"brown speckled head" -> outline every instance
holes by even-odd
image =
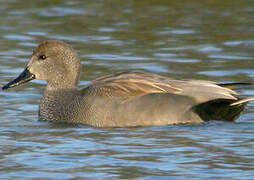
[[[80,72],[81,66],[80,60],[77,54],[72,47],[61,41],[46,41],[41,44],[36,48],[30,61],[27,67],[28,71],[35,76],[35,79],[44,80],[48,82],[47,88],[51,89],[68,88],[76,87],[78,83],[79,79]]]
[[[33,53],[32,57],[24,71],[15,79],[4,86],[2,89],[6,89],[20,85],[33,79],[45,80],[48,84],[47,89],[49,90],[66,89],[78,87],[77,86],[80,74],[81,64],[80,60],[77,54],[72,47],[61,41],[53,41],[48,41],[44,42],[37,47]]]

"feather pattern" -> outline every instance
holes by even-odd
[[[202,103],[210,100],[217,99],[223,99],[238,100],[238,94],[234,91],[226,87],[221,86],[215,82],[210,81],[194,80],[174,80],[167,77],[162,76],[148,73],[136,72],[120,72],[110,75],[101,77],[96,79],[89,84],[84,90],[86,92],[90,89],[95,95],[106,96],[119,96],[125,98],[129,98],[141,96],[154,93],[168,93],[189,96],[195,99],[198,103]]]

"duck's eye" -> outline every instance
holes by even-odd
[[[44,60],[46,59],[46,56],[45,55],[41,55],[40,57],[39,55],[39,59]]]

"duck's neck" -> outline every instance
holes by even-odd
[[[66,82],[63,81],[59,82],[49,82],[46,87],[46,91],[52,91],[63,90],[72,89],[76,89],[77,87],[77,83],[75,82]]]
[[[74,115],[71,112],[73,108],[73,104],[75,104],[78,95],[78,91],[76,88],[62,89],[56,89],[55,86],[52,90],[48,85],[45,91],[44,95],[41,101],[40,107],[39,114],[41,120],[52,121],[57,121],[68,122],[70,118]]]

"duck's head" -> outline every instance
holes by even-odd
[[[27,66],[23,72],[15,79],[2,87],[3,90],[14,87],[29,81],[33,79],[45,80],[48,84],[47,88],[51,89],[72,88],[76,87],[78,83],[79,79],[80,72],[81,66],[80,60],[77,54],[72,47],[65,43],[61,41],[46,41],[39,45],[34,52]]]

